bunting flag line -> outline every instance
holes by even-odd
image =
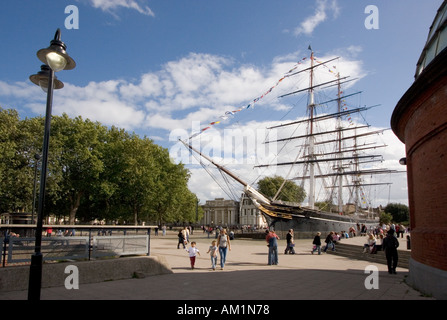
[[[226,111],[224,115],[220,116],[219,119],[226,120],[234,116],[234,114],[246,109],[253,108],[256,103],[267,95],[272,92],[274,88],[278,86],[286,77],[295,70],[308,58],[306,56],[299,61],[276,82],[276,84],[271,87],[264,93],[260,96],[254,99],[247,105],[235,110],[231,111]],[[222,121],[218,120],[220,121],[215,121],[210,123],[204,128],[190,136],[189,140],[196,137],[205,131],[209,129],[214,125],[218,124]]]
[[[338,76],[339,73],[336,70],[334,71],[328,66],[325,64],[323,64],[323,62],[319,60],[314,56],[313,58],[314,60],[315,61],[320,64],[327,69],[328,69],[328,71],[336,76]],[[337,69],[337,68],[334,64],[332,67],[333,69]]]
[[[345,114],[347,115],[345,116],[349,123],[349,127],[350,126],[354,125],[354,123],[350,113],[347,113],[349,114]],[[348,108],[347,104],[345,100],[342,100],[343,104],[343,110],[346,111],[348,110]]]
[[[246,109],[253,108],[256,103],[272,92],[275,87],[276,87],[286,78],[302,64],[309,58],[305,57],[300,60],[288,71],[276,82],[276,84],[271,87],[264,93],[260,96],[254,99],[247,105],[235,110],[231,111],[226,111],[224,115],[220,116],[219,119],[224,120],[226,120],[233,116],[237,113],[241,111]],[[204,128],[190,136],[189,139],[190,140],[195,137],[196,137],[213,126],[220,123],[222,121],[218,120],[220,121],[215,121],[210,123]],[[322,65],[329,70],[329,72],[338,77],[338,72],[333,71],[333,70],[314,57],[313,56],[314,61]],[[336,70],[336,65],[332,67]]]

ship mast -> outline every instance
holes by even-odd
[[[310,115],[310,132],[308,152],[310,161],[309,166],[310,166],[309,171],[310,179],[309,198],[309,202],[308,204],[311,209],[314,209],[315,205],[315,164],[313,160],[315,160],[315,147],[314,149],[315,138],[313,134],[314,117],[314,113],[315,103],[313,82],[314,70],[314,53],[310,46],[308,47],[311,51],[311,61],[310,76],[309,97],[309,101],[308,108]]]
[[[341,213],[343,212],[343,207],[342,188],[343,190],[342,181],[343,177],[342,172],[343,168],[342,167],[342,160],[338,160],[338,166],[337,170],[339,174],[338,179],[338,212]],[[343,157],[342,142],[342,135],[341,116],[339,115],[337,118],[337,122],[338,138],[338,151],[341,159]],[[340,114],[341,112],[341,91],[340,76],[338,72],[337,77],[338,81],[337,84],[338,92],[337,97],[338,113]]]

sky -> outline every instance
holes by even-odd
[[[106,125],[119,127],[153,139],[155,143],[169,149],[174,161],[183,161],[191,172],[190,189],[197,194],[201,202],[219,197],[229,198],[204,169],[183,158],[178,138],[185,139],[213,122],[220,121],[198,137],[209,150],[217,147],[212,142],[213,137],[220,136],[219,145],[225,140],[225,132],[242,128],[250,128],[245,138],[256,136],[254,149],[262,148],[267,126],[299,118],[299,107],[304,114],[306,99],[298,95],[286,98],[278,96],[305,86],[305,81],[300,76],[283,78],[290,69],[308,67],[309,45],[319,61],[341,57],[325,69],[326,73],[321,79],[328,79],[329,67],[351,77],[352,81],[347,84],[347,92],[362,92],[351,107],[379,105],[367,112],[368,122],[373,128],[389,128],[391,115],[399,99],[413,83],[416,64],[426,41],[429,28],[442,1],[392,0],[302,0],[230,0],[220,1],[198,0],[171,0],[167,1],[143,0],[33,0],[3,1],[0,7],[0,37],[2,41],[0,81],[0,107],[17,109],[22,118],[45,115],[46,95],[27,78],[39,71],[41,63],[36,56],[37,50],[48,47],[57,28],[61,28],[61,37],[67,46],[67,52],[76,62],[76,69],[58,72],[56,76],[66,85],[63,89],[55,91],[52,114],[59,115],[65,113],[72,117],[81,116]],[[264,153],[266,161],[270,161],[270,152],[250,153],[252,146],[245,141],[244,155],[236,156],[234,151],[222,161],[242,176],[254,172],[253,165],[259,163]],[[405,173],[392,176],[393,187],[379,190],[379,200],[374,205],[396,202],[408,204]],[[404,145],[388,129],[381,137],[388,146],[383,151],[385,163],[396,170],[405,170],[397,161],[406,155]],[[226,111],[238,110],[261,97],[254,105],[224,119]],[[270,88],[274,89],[266,95],[262,95]]]

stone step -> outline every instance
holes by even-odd
[[[384,251],[379,251],[375,254],[363,253],[363,248],[357,245],[352,245],[340,243],[336,245],[336,251],[334,252],[329,248],[327,252],[331,254],[335,254],[353,259],[369,261],[382,264],[387,264],[387,262]],[[398,250],[398,267],[408,269],[409,267],[409,261],[411,257],[411,252],[409,251]]]

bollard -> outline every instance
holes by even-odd
[[[407,249],[410,250],[411,249],[410,236],[408,235],[406,236],[407,240]]]

